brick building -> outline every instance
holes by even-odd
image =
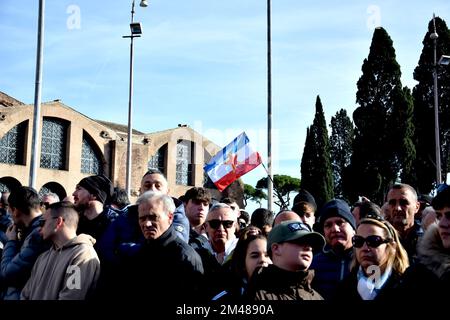
[[[61,198],[72,193],[77,182],[89,175],[102,173],[109,177],[115,186],[125,188],[126,178],[127,138],[127,126],[91,119],[58,100],[41,103],[41,134],[38,153],[38,167],[36,175],[36,189],[41,193],[48,190],[57,193]],[[141,177],[149,167],[156,167],[166,174],[172,195],[178,197],[192,186],[210,187],[214,197],[218,199],[223,195],[236,198],[242,207],[243,187],[242,181],[236,181],[221,194],[205,176],[203,166],[221,148],[186,125],[180,125],[175,128],[146,134],[133,129],[131,190],[132,202],[138,194]],[[11,189],[19,185],[29,185],[32,138],[33,114],[34,106],[20,102],[14,98],[0,92],[0,191]]]

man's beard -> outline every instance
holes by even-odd
[[[76,203],[78,204],[74,204],[74,208],[75,208],[77,212],[81,214],[88,209],[88,203]]]

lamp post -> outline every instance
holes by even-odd
[[[39,132],[40,126],[41,93],[42,83],[43,48],[44,34],[44,20],[45,4],[45,0],[40,0],[39,3],[38,29],[37,42],[37,53],[36,64],[35,85],[34,107],[33,122],[33,130],[32,135],[31,156],[30,171],[29,182],[29,186],[36,189],[36,177],[38,158],[38,146],[40,138]]]
[[[436,176],[436,185],[441,185],[441,169],[440,148],[439,125],[439,114],[438,116],[439,110],[438,104],[437,71],[437,56],[436,52],[438,35],[436,31],[435,20],[435,16],[433,13],[433,24],[434,30],[430,37],[433,41],[434,55],[433,73],[434,85],[434,118],[435,140],[435,154]]]
[[[132,151],[132,122],[133,100],[133,61],[134,63],[133,54],[133,41],[135,37],[139,37],[142,33],[142,28],[140,23],[134,22],[135,4],[135,0],[133,0],[132,3],[131,16],[130,31],[130,35],[126,36],[123,36],[123,38],[130,38],[130,66],[129,89],[129,94],[128,117],[127,156],[126,179],[126,185],[127,195],[130,196],[131,194],[131,173]],[[147,7],[148,5],[147,0],[141,0],[140,5],[142,7]]]
[[[268,185],[268,210],[272,212],[273,202],[273,186],[272,163],[272,103],[271,80],[271,0],[267,0],[267,69],[268,97],[268,107],[267,112],[268,120],[268,159],[268,177],[267,181]]]

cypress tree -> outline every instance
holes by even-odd
[[[334,193],[336,197],[345,198],[343,191],[343,179],[344,169],[350,164],[350,160],[352,153],[353,131],[353,125],[345,109],[342,109],[337,112],[335,116],[331,118],[331,126],[330,149],[332,170],[334,186]]]
[[[315,117],[313,123],[308,130],[303,154],[301,164],[301,188],[308,190],[314,197],[319,208],[328,201],[334,198],[333,183],[330,156],[330,146],[325,118],[321,101],[317,95]]]
[[[404,110],[409,104],[407,94],[407,90],[402,88],[400,67],[397,62],[392,40],[384,28],[375,28],[368,58],[363,61],[362,74],[357,84],[358,90],[356,95],[359,106],[353,113],[353,118],[355,125],[355,137],[351,162],[347,176],[348,180],[344,187],[350,196],[350,200],[356,200],[357,195],[363,195],[381,204],[390,185],[397,181],[403,169],[402,159],[410,159],[414,154],[404,154],[411,149],[404,147],[401,143],[408,140],[412,123],[406,118],[409,113]]]

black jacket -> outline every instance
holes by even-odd
[[[348,302],[359,302],[363,300],[358,292],[357,288],[358,284],[357,275],[358,268],[355,268],[344,280],[344,281],[339,284],[334,296],[332,299],[333,301]],[[386,302],[392,303],[402,297],[398,297],[400,292],[402,276],[396,272],[392,271],[392,273],[384,284],[379,291],[373,301]]]
[[[119,294],[126,299],[155,301],[168,302],[174,302],[198,301],[202,299],[201,295],[203,288],[203,267],[202,262],[199,256],[192,247],[178,237],[173,225],[168,230],[161,235],[158,239],[152,240],[146,240],[136,255],[129,260],[126,264],[125,269],[127,273],[124,278],[125,282],[121,284],[123,289]]]

